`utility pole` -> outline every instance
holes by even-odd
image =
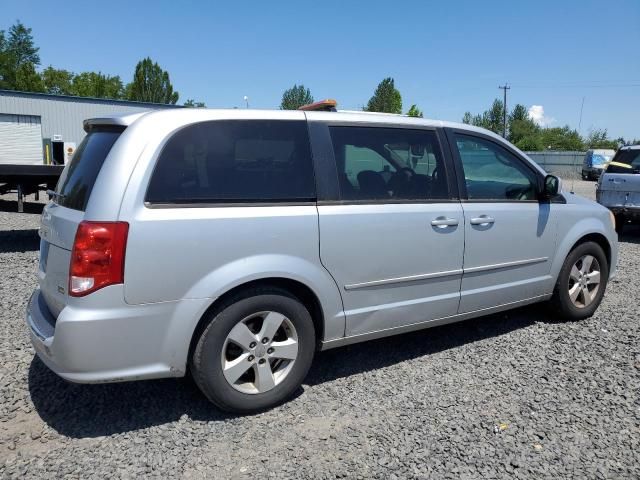
[[[504,97],[503,104],[503,138],[506,138],[507,120],[507,91],[511,88],[506,82],[504,86],[499,86],[498,88],[503,90]]]

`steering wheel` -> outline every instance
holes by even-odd
[[[394,192],[394,195],[402,194],[404,193],[406,194],[412,190],[413,179],[416,174],[410,167],[401,167],[396,170],[390,178],[387,184],[389,190]]]
[[[396,175],[402,172],[406,172],[408,173],[407,178],[410,178],[417,174],[415,172],[412,168],[408,167],[402,167],[397,170]]]

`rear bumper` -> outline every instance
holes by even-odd
[[[36,288],[29,302],[26,313],[26,321],[29,327],[32,344],[39,357],[54,373],[67,380],[80,383],[97,383],[180,376],[185,374],[187,353],[191,334],[188,325],[184,325],[184,335],[175,335],[175,318],[189,319],[181,315],[196,314],[198,309],[192,301],[129,306],[122,302],[110,303],[116,306],[87,309],[69,305],[63,309],[57,319],[53,319],[40,290]],[[187,312],[182,303],[195,311]],[[109,292],[101,292],[103,296],[109,296]],[[115,287],[121,297],[120,287]]]
[[[640,217],[640,206],[610,206],[606,208],[608,208],[616,215],[620,214],[626,216],[624,217],[633,218]]]
[[[602,169],[594,168],[592,167],[582,168],[582,174],[584,177],[588,177],[590,179],[598,179],[601,175],[603,171]]]
[[[640,215],[640,192],[636,191],[612,190],[597,188],[596,193],[596,198],[597,202],[607,208],[615,214],[623,214],[631,218],[636,217]]]

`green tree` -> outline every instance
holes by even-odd
[[[35,72],[35,68],[40,64],[39,48],[35,46],[32,34],[32,29],[26,27],[18,20],[9,30],[7,38],[4,31],[0,31],[0,87],[8,89],[19,89],[28,86],[32,86],[37,89],[40,86],[33,76],[32,72]],[[20,86],[17,85],[19,76]]]
[[[508,140],[521,149],[529,151],[543,149],[540,136],[540,127],[534,121],[529,118],[527,108],[521,104],[516,104],[508,116]]]
[[[174,89],[170,81],[169,73],[165,71],[148,57],[139,62],[136,66],[133,80],[127,87],[127,95],[130,100],[168,104],[174,104],[178,101],[179,95]]]
[[[119,76],[111,76],[97,72],[83,72],[73,76],[71,89],[72,94],[83,97],[103,98],[114,99],[120,99],[124,97],[124,89],[123,84]]]
[[[585,148],[583,140],[576,130],[572,130],[569,126],[550,128],[542,128],[529,118],[527,107],[517,103],[508,115],[508,139],[521,150],[531,151],[551,149],[556,150],[572,150],[579,151]],[[497,99],[493,103],[492,107],[481,114],[474,115],[470,112],[465,112],[462,122],[486,128],[500,134],[502,129],[503,102]],[[606,141],[606,130],[604,135],[598,133],[595,143],[602,144],[604,137]]]
[[[196,102],[196,101],[192,99],[188,99],[183,105],[186,107],[193,108],[206,108],[206,106],[204,102]]]
[[[6,36],[4,30],[0,30],[0,88],[6,89],[10,87],[9,86],[6,78],[7,74],[8,60],[8,54],[6,48]]]
[[[509,128],[509,140],[520,149],[526,151],[532,151],[543,150],[544,146],[542,142],[541,131],[540,127],[535,124],[532,120],[528,119],[517,120],[513,120]]]
[[[14,88],[15,90],[29,92],[37,92],[41,93],[46,91],[41,77],[35,69],[34,65],[31,63],[24,63],[20,65],[15,73]]]
[[[49,66],[42,73],[42,79],[45,91],[48,93],[58,95],[73,95],[74,93],[72,83],[75,75],[70,71],[59,69]]]
[[[313,103],[314,99],[309,89],[304,87],[304,85],[300,85],[294,84],[294,86],[284,91],[281,102],[280,109],[285,110],[296,110],[300,107],[307,104]]]
[[[588,148],[616,149],[617,149],[620,143],[624,144],[624,138],[622,143],[618,141],[621,139],[616,140],[612,140],[608,138],[608,133],[606,129],[597,129],[589,131],[589,134],[585,140],[586,146]]]
[[[583,140],[577,131],[572,129],[567,125],[563,127],[543,128],[540,131],[541,142],[544,149],[574,151],[581,151],[585,149],[585,146]]]
[[[495,99],[490,109],[485,111],[481,114],[473,115],[469,112],[465,112],[462,121],[465,123],[484,128],[492,131],[501,135],[503,127],[503,116],[504,106],[502,101],[498,99]]]
[[[483,122],[486,126],[484,127],[498,134],[502,134],[503,127],[504,104],[500,99],[495,99],[491,107],[488,111],[483,114]]]
[[[408,116],[412,117],[416,117],[423,118],[423,112],[419,110],[415,104],[412,104],[410,108],[407,113]]]
[[[508,120],[510,123],[516,121],[529,120],[527,108],[521,104],[516,104],[508,116]]]
[[[18,20],[9,30],[9,37],[7,43],[7,49],[13,55],[13,60],[17,66],[27,63],[30,63],[36,66],[40,64],[39,49],[34,43],[32,33],[32,29],[26,27]]]
[[[395,88],[394,79],[389,76],[379,83],[373,95],[364,109],[365,111],[374,112],[394,113],[398,114],[402,112],[402,101],[400,92]]]

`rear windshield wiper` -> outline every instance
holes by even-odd
[[[57,199],[61,200],[65,198],[65,195],[63,194],[58,193],[52,190],[48,189],[46,192],[46,193],[49,197],[49,199]]]

